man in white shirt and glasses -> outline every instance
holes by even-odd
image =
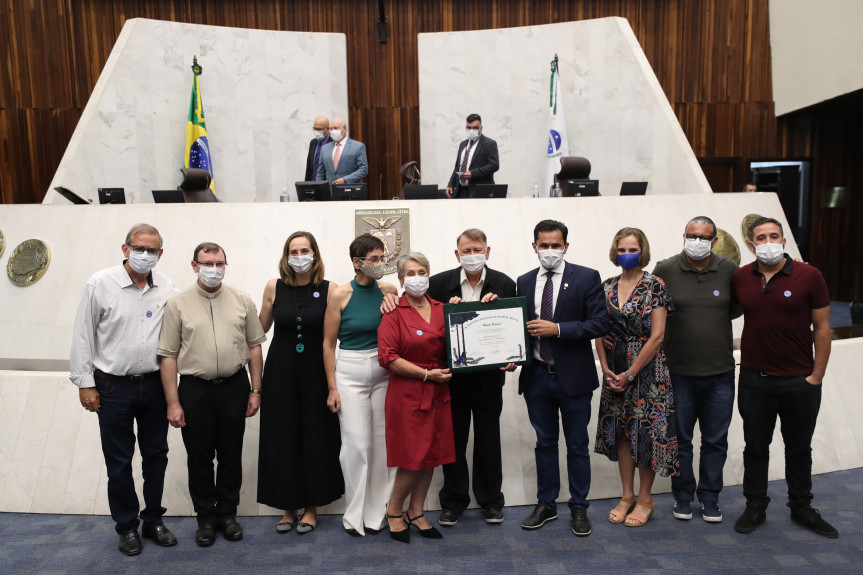
[[[155,227],[139,223],[130,230],[121,249],[125,259],[122,264],[96,272],[87,282],[76,314],[70,358],[72,382],[79,387],[80,402],[86,410],[98,413],[102,447],[108,475],[108,501],[115,528],[120,537],[119,550],[126,555],[139,555],[143,546],[137,528],[143,522],[143,536],[162,546],[174,546],[178,539],[163,525],[162,517],[166,510],[161,504],[168,451],[166,405],[156,354],[161,323],[166,303],[177,291],[169,276],[153,270],[162,254],[162,239]],[[143,491],[145,507],[141,512],[134,483],[131,464],[135,449],[135,423],[138,443],[142,459]]]

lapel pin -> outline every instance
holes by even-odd
[[[569,284],[567,283],[564,284],[564,289],[567,289]]]

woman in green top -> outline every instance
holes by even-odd
[[[351,536],[361,536],[379,531],[385,519],[386,508],[393,484],[395,470],[387,467],[384,409],[388,383],[388,372],[378,364],[377,328],[381,320],[380,308],[385,293],[398,294],[395,285],[378,281],[383,276],[386,262],[384,243],[377,237],[365,234],[358,237],[350,244],[349,253],[356,276],[351,282],[332,291],[324,321],[323,357],[329,392],[327,404],[331,411],[338,414],[341,431],[341,448],[339,458],[345,480],[346,509],[343,519],[344,528]],[[336,359],[336,339],[339,339],[339,353]]]

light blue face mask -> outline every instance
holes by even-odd
[[[617,261],[618,265],[625,270],[629,270],[638,267],[641,256],[641,252],[637,253],[617,254]]]

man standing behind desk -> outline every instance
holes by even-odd
[[[467,139],[460,143],[454,169],[446,191],[448,198],[469,198],[469,186],[480,184],[495,184],[493,175],[499,168],[498,148],[496,142],[482,134],[481,117],[477,114],[470,114],[466,119],[466,127]]]
[[[673,512],[675,519],[691,520],[693,498],[697,495],[704,521],[714,523],[723,521],[718,499],[723,486],[723,470],[727,457],[728,442],[727,435],[733,412],[735,388],[732,327],[731,280],[737,266],[732,260],[711,252],[718,238],[715,224],[709,217],[699,216],[689,221],[685,229],[683,252],[658,263],[652,273],[663,279],[673,296],[674,310],[668,317],[663,344],[672,381],[678,428],[679,474],[670,478],[675,501]],[[701,432],[700,465],[697,485],[693,469],[693,434],[696,420]]]
[[[324,115],[316,118],[313,125],[314,137],[310,142],[304,179],[306,181],[313,181],[321,161],[321,154],[323,147],[331,141],[329,134],[329,120]]]
[[[596,270],[566,262],[563,257],[567,249],[567,227],[559,221],[543,220],[535,226],[533,247],[542,266],[519,277],[516,283],[518,294],[526,298],[528,332],[532,336],[533,362],[523,367],[519,379],[519,392],[524,394],[530,421],[536,433],[537,503],[533,511],[522,523],[524,529],[536,529],[557,517],[556,502],[560,490],[559,459],[559,417],[562,421],[566,443],[572,532],[579,537],[591,534],[591,524],[587,516],[588,496],[591,481],[588,427],[590,417],[592,393],[599,385],[591,341],[610,332],[610,328],[600,276]]]
[[[183,291],[169,301],[166,309],[158,346],[163,386],[167,403],[167,417],[172,426],[181,428],[187,455],[189,491],[197,517],[196,543],[201,546],[213,545],[217,528],[230,541],[242,540],[243,532],[236,518],[242,480],[242,454],[245,419],[256,414],[260,406],[261,380],[263,363],[261,345],[266,339],[254,305],[248,295],[222,283],[227,263],[224,250],[215,243],[202,243],[195,248],[191,267],[199,278],[194,286]],[[218,457],[218,467],[214,478],[213,459]],[[248,363],[251,373],[251,391],[246,368]],[[179,391],[176,383],[180,373]]]
[[[806,264],[793,261],[784,251],[785,241],[781,224],[775,219],[762,217],[752,222],[751,242],[758,260],[740,268],[733,274],[732,285],[734,297],[743,309],[744,325],[741,340],[741,365],[738,383],[738,409],[743,420],[745,446],[743,460],[744,467],[743,490],[747,506],[735,524],[735,531],[746,534],[753,532],[767,518],[769,449],[778,415],[785,448],[785,473],[791,519],[819,535],[830,538],[838,537],[838,531],[812,507],[811,443],[821,402],[822,385],[831,349],[828,288],[820,271]]]
[[[365,146],[360,142],[347,137],[347,125],[342,118],[338,117],[333,120],[329,134],[332,141],[321,148],[321,162],[317,169],[315,180],[320,181],[326,180],[333,184],[350,184],[359,183],[368,173],[368,165]]]
[[[456,461],[443,466],[444,484],[440,492],[441,512],[439,523],[445,526],[456,525],[461,514],[470,502],[469,489],[469,474],[466,452],[472,417],[474,433],[473,466],[473,490],[476,501],[483,509],[483,519],[490,524],[502,523],[503,519],[502,467],[499,421],[503,403],[502,390],[506,374],[500,369],[455,375],[450,380],[450,391],[456,455]],[[478,229],[467,229],[457,239],[456,257],[462,266],[431,276],[428,293],[433,299],[446,303],[454,297],[466,302],[491,301],[497,297],[510,298],[516,295],[515,283],[508,276],[485,266],[490,251],[485,233]]]
[[[140,507],[131,470],[136,438],[133,425],[137,422],[137,439],[142,458],[143,492],[146,507],[139,515],[144,524],[142,534],[161,546],[174,546],[178,540],[161,522],[166,509],[161,506],[168,450],[165,395],[162,389],[156,353],[160,327],[166,303],[177,291],[170,277],[153,270],[162,253],[162,239],[155,227],[140,223],[130,230],[122,247],[125,258],[123,264],[97,272],[89,280],[84,290],[75,319],[70,359],[71,381],[79,387],[80,402],[85,409],[98,414],[102,447],[108,475],[108,501],[115,528],[120,537],[119,550],[126,555],[139,555],[143,549],[137,530]]]

